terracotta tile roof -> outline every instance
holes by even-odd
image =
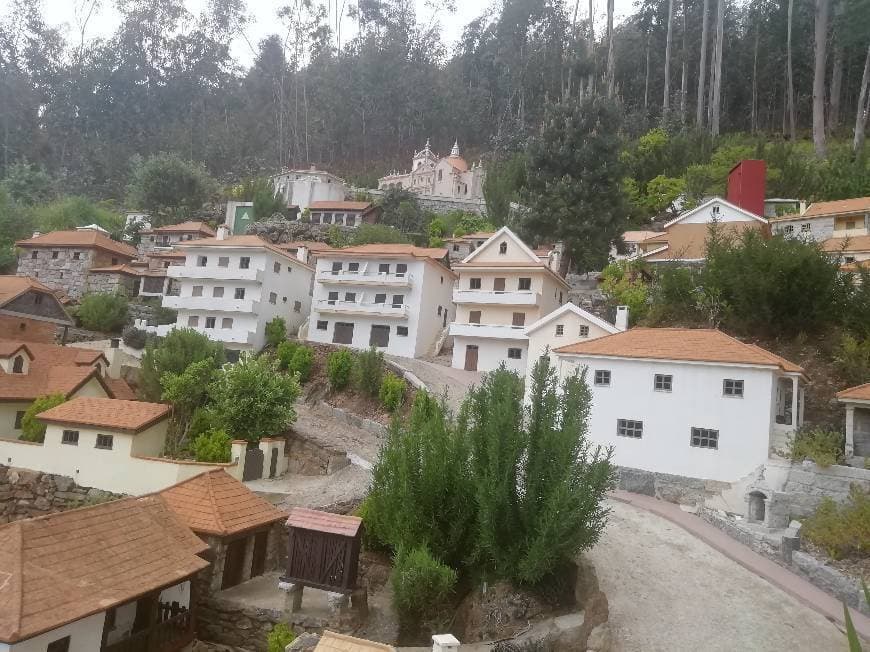
[[[114,273],[125,274],[135,276],[141,276],[143,271],[129,265],[122,264],[120,265],[116,265],[98,268],[91,268],[89,271],[93,273]]]
[[[870,197],[863,197],[850,199],[822,202],[813,202],[801,216],[789,216],[791,217],[812,218],[822,216],[829,216],[841,214],[858,213],[870,212]]]
[[[302,247],[307,248],[312,251],[330,250],[332,247],[326,243],[315,241],[290,241],[292,242],[281,243],[275,246],[285,250],[296,249]]]
[[[124,400],[135,401],[137,398],[136,394],[125,380],[118,378],[104,377],[103,379],[104,383],[111,391],[114,398]]]
[[[87,397],[77,397],[36,415],[42,421],[52,423],[91,426],[136,434],[169,416],[172,407],[164,404],[107,398]]]
[[[160,252],[156,251],[152,251],[145,255],[148,258],[185,258],[186,256],[185,252],[176,251]]]
[[[201,233],[212,237],[217,234],[209,225],[201,221],[186,221],[181,223],[152,228],[150,232],[159,233]]]
[[[0,358],[6,358],[10,357],[19,351],[24,349],[30,358],[31,360],[34,357],[32,353],[24,342],[2,340],[4,341],[0,341]]]
[[[325,629],[320,640],[314,650],[314,652],[395,652],[395,648],[389,645],[370,641],[343,634],[336,633]]]
[[[163,490],[157,493],[182,522],[195,532],[220,536],[228,536],[283,520],[287,516],[223,470],[213,470],[201,474]]]
[[[622,234],[622,239],[627,243],[636,243],[647,239],[656,237],[662,234],[662,232],[638,230],[640,231],[627,231]]]
[[[446,161],[455,169],[461,172],[465,172],[469,170],[467,162],[463,158],[451,156],[446,158]]]
[[[494,235],[495,235],[495,232],[476,232],[468,234],[460,237],[466,239],[488,239]]]
[[[866,383],[861,385],[845,389],[837,393],[836,397],[841,400],[845,399],[849,399],[870,401],[870,383]]]
[[[786,372],[803,373],[802,368],[760,347],[742,342],[718,330],[709,329],[661,328],[634,328],[627,331],[605,336],[594,340],[581,342],[554,349],[555,353],[597,356],[733,364],[745,364],[777,367]]]
[[[220,247],[261,248],[272,252],[289,259],[300,265],[314,271],[311,267],[286,251],[256,235],[234,235],[222,239],[214,238],[193,240],[176,243],[176,247]]]
[[[5,305],[22,294],[31,290],[53,295],[53,291],[49,288],[33,278],[25,276],[0,275],[0,306]]]
[[[309,205],[309,210],[334,210],[365,211],[375,206],[372,202],[361,201],[316,201]]]
[[[135,258],[138,254],[134,247],[113,240],[102,233],[92,230],[76,230],[74,231],[55,231],[16,242],[16,246],[28,248],[29,247],[63,247],[96,248],[129,258]]]
[[[846,252],[859,252],[870,251],[870,235],[855,236],[842,238],[831,238],[823,241],[821,246],[824,251],[830,253],[836,253],[841,251]]]
[[[641,256],[644,260],[653,261],[684,260],[703,260],[706,256],[706,244],[710,228],[709,224],[679,223],[669,227],[666,231],[655,236],[641,241],[644,245],[658,243],[663,246],[668,245],[666,250]],[[759,222],[753,221],[723,222],[718,225],[720,232],[723,236],[739,237],[743,232],[750,229],[763,230],[767,227]],[[653,246],[652,251],[658,249]]]
[[[144,594],[182,581],[208,566],[208,562],[197,556],[208,547],[181,523],[161,501],[147,497],[126,499],[15,522],[0,526],[0,642],[14,643],[130,601]]]
[[[419,247],[409,244],[397,244],[377,243],[346,247],[339,249],[333,249],[325,253],[330,253],[335,252],[345,254],[368,256],[377,256],[381,255],[392,256],[402,256],[416,258],[430,258],[436,260],[440,260],[446,257],[448,253],[447,248],[425,248]]]
[[[356,536],[362,524],[362,519],[358,517],[336,514],[299,507],[294,507],[290,512],[289,517],[286,522],[287,526],[352,537]]]

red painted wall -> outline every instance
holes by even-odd
[[[732,168],[728,176],[727,193],[726,200],[758,216],[764,216],[764,202],[766,194],[766,165],[764,160],[743,160]]]

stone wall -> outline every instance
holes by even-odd
[[[92,252],[86,249],[77,250],[62,247],[55,250],[47,248],[21,250],[18,260],[17,275],[22,276],[30,276],[38,280],[54,290],[61,290],[74,299],[78,299],[85,293],[87,284],[87,271],[92,266],[91,262]],[[33,251],[37,252],[37,259],[32,258]],[[52,257],[56,251],[57,258]]]
[[[718,495],[723,491],[731,488],[729,483],[654,472],[626,467],[617,467],[618,479],[618,488],[622,490],[654,497],[669,502],[690,505],[702,505],[705,501]]]
[[[870,470],[866,469],[836,465],[825,468],[820,467],[811,462],[792,465],[781,491],[774,491],[778,502],[784,503],[791,518],[808,516],[816,509],[824,497],[828,497],[839,503],[847,502],[852,485],[856,484],[866,491],[870,491]]]
[[[0,465],[0,523],[4,523],[47,514],[122,497],[99,489],[77,486],[72,478],[25,469]]]
[[[327,475],[333,473],[351,464],[345,451],[327,448],[310,441],[293,437],[287,439],[286,454],[289,457],[287,473],[303,475]]]
[[[126,274],[114,273],[90,273],[87,278],[87,293],[105,293],[109,294],[122,293],[130,297],[134,296],[134,292],[137,278]]]
[[[416,195],[415,198],[418,205],[422,210],[443,214],[453,211],[462,211],[486,216],[486,205],[485,200],[468,199],[458,198]],[[386,192],[382,190],[364,189],[352,189],[352,191],[364,192],[376,198],[382,197]]]

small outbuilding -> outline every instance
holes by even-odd
[[[870,458],[870,383],[843,390],[836,395],[839,402],[845,406],[846,412],[846,430],[845,453],[847,458],[855,457]]]
[[[297,507],[292,509],[286,524],[289,532],[288,554],[284,581],[297,585],[338,593],[351,594],[357,587],[358,564],[363,530],[362,518]]]

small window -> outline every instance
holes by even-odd
[[[195,297],[201,297],[203,294],[203,286],[193,286],[192,291],[192,296]]]
[[[221,256],[223,257],[219,257],[218,262],[218,266],[221,267],[228,267],[229,265],[229,257]]]
[[[292,266],[288,265],[287,267],[287,271],[288,273],[292,273]]]
[[[269,297],[269,303],[273,305],[277,305],[277,293],[273,292],[270,292]]]
[[[46,652],[69,652],[70,647],[71,637],[70,636],[66,636],[62,638],[49,643],[46,649]]]
[[[712,211],[713,215],[718,215],[720,212],[720,206],[716,205],[717,206],[713,206]]]
[[[563,298],[563,293],[561,292],[559,292],[559,301],[560,305],[564,303]]]
[[[847,230],[851,230],[856,228],[856,222],[854,221],[847,221],[846,224],[846,228]]]
[[[695,447],[711,449],[718,449],[718,442],[719,430],[691,427],[691,446]]]
[[[348,271],[354,273],[358,273],[359,271],[359,263],[357,262],[350,262],[352,263],[348,263]]]
[[[589,336],[590,331],[589,326],[583,325],[582,324],[579,328],[579,336],[583,338],[588,338]]]
[[[335,305],[335,302],[337,302],[339,297],[339,293],[336,291],[333,291],[329,292],[327,297],[328,305]]]
[[[519,278],[518,283],[518,290],[523,291],[527,291],[531,289],[531,278]]]
[[[783,232],[787,234],[792,234],[794,231],[794,225],[785,225],[783,229]]]
[[[469,288],[473,290],[481,289],[482,285],[481,280],[481,278],[471,278],[469,282]]]
[[[617,436],[641,439],[643,431],[643,422],[641,421],[624,419],[617,419]]]
[[[744,395],[744,381],[735,379],[725,379],[723,382],[723,395],[727,397],[738,397],[742,398]]]
[[[216,325],[216,318],[214,317],[206,317],[205,322],[205,328],[208,329],[214,329]]]
[[[24,411],[17,411],[15,416],[14,429],[20,430],[22,426],[22,420],[25,413]]]
[[[77,446],[79,442],[79,431],[73,430],[63,430],[61,443],[64,444]]]
[[[250,257],[241,257],[239,261],[239,268],[242,269],[249,269],[250,267]]]
[[[34,250],[31,254],[31,259],[35,260],[36,259],[38,258],[38,252]]]
[[[277,262],[273,263],[273,272],[277,274],[281,273],[281,267],[282,267],[280,262]]]
[[[507,355],[508,359],[521,359],[521,348],[508,348]]]
[[[301,305],[302,305],[300,301],[294,301],[293,308],[293,312],[297,313],[301,312]],[[286,302],[286,297],[284,299]]]
[[[395,307],[402,307],[404,304],[404,295],[393,295],[392,302],[392,306]]]
[[[396,328],[396,332],[397,336],[407,336],[408,334],[408,327],[406,326],[397,326]]]
[[[59,255],[59,252],[57,251],[52,251],[52,259],[58,259]]]
[[[235,288],[234,294],[234,298],[237,300],[243,300],[245,297],[245,288]]]
[[[525,322],[525,313],[520,312],[516,312],[512,314],[512,325],[516,327],[519,326],[524,326]]]
[[[386,303],[386,294],[376,294],[375,296],[374,303],[377,304],[382,304]]]
[[[14,358],[13,363],[12,374],[22,374],[24,370],[24,360],[23,356],[19,355]]]
[[[594,386],[611,386],[611,370],[596,370],[594,376]]]
[[[338,275],[336,274],[342,273],[341,272],[343,268],[343,264],[340,262],[333,262],[331,265],[331,271],[332,273]]]
[[[459,250],[459,246],[458,244],[454,244],[453,246],[453,250],[454,252],[458,252]]]
[[[206,256],[198,256],[197,259],[197,266],[200,267],[206,267],[207,265],[207,260],[208,260]]]
[[[801,225],[801,232],[802,232],[806,233],[811,232],[811,224],[807,223]]]
[[[77,251],[73,253],[73,259],[76,260],[80,260],[80,252]]]
[[[199,322],[199,317],[197,316],[190,316],[188,319],[188,326],[191,327],[197,327]]]
[[[232,329],[233,325],[233,318],[223,318],[222,321],[222,329]]]
[[[469,323],[479,324],[481,319],[481,311],[469,311]]]
[[[43,301],[43,295],[41,294],[34,294],[34,304],[37,305],[41,305]]]
[[[439,305],[437,308],[437,315],[440,316],[441,316],[443,310],[442,306]]]
[[[213,297],[216,298],[222,298],[224,295],[224,287],[214,287],[213,290]]]
[[[113,435],[97,434],[95,448],[99,449],[110,450],[113,448]]]
[[[400,263],[396,265],[396,275],[401,276],[405,276],[407,273],[407,264]]]
[[[507,244],[506,242],[502,242],[499,246],[499,255],[503,255],[507,253]]]
[[[664,392],[672,392],[672,375],[655,374],[654,379],[654,390]]]
[[[316,329],[325,331],[328,327],[328,321],[317,320],[316,325]]]
[[[346,292],[345,294],[344,301],[349,302],[355,302],[356,300],[356,293],[354,292]]]
[[[555,335],[556,337],[560,337],[564,336],[564,326],[563,324],[560,324],[556,325]]]
[[[389,274],[390,270],[390,265],[388,264],[379,264],[379,274]]]
[[[845,256],[844,258],[844,262],[848,264],[850,263],[854,263],[856,259],[855,258],[854,256]]]

